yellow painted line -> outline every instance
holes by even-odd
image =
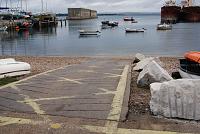
[[[11,88],[19,92],[20,91],[22,91],[15,85],[13,85],[9,87],[11,87]]]
[[[40,124],[45,122],[42,121],[34,121],[30,119],[16,118],[10,117],[6,117],[0,116],[0,126],[3,126],[13,124],[28,124],[35,125]]]
[[[17,85],[23,85],[34,84],[31,82],[27,82],[29,83],[19,83],[15,85],[19,86]]]
[[[111,73],[105,73],[103,74],[109,75],[111,76],[107,76],[104,78],[110,78],[121,77],[122,75],[115,74]]]
[[[99,68],[101,67],[95,66],[89,66],[87,67],[94,68]]]
[[[111,94],[115,94],[117,92],[115,91],[111,91],[107,89],[101,88],[97,88],[102,91],[104,92],[100,93],[95,93],[95,95],[102,95]]]
[[[58,77],[64,80],[57,80],[60,81],[66,81],[71,82],[77,84],[83,84],[83,83],[76,80],[71,79],[63,77]]]
[[[124,69],[119,82],[117,87],[115,95],[113,99],[113,102],[112,103],[110,112],[107,118],[108,120],[112,120],[119,121],[120,119],[121,112],[123,103],[124,95],[126,87],[127,78],[128,78],[129,69],[129,65],[126,65],[124,68]]]
[[[58,123],[54,123],[56,124],[51,124],[50,127],[54,129],[58,129],[62,127],[62,125]]]
[[[51,70],[38,74],[31,76],[21,80],[8,84],[0,87],[0,89],[6,88],[17,84],[21,82],[23,82],[36,77],[38,76],[42,76],[41,75],[49,73],[60,69],[66,68],[72,66],[70,65],[62,67],[55,69]]]
[[[42,110],[41,109],[39,105],[40,104],[35,103],[37,102],[31,101],[29,100],[31,100],[29,96],[25,95],[22,95],[25,97],[24,102],[25,103],[33,108],[34,112],[40,115],[44,114],[46,113]]]
[[[99,133],[114,134],[182,134],[180,133],[175,132],[161,131],[147,130],[131,129],[120,128],[116,128],[116,130],[112,132],[108,127],[92,126],[86,125],[81,127],[90,131],[90,132]]]
[[[123,71],[123,69],[112,69],[118,71]]]
[[[77,96],[63,96],[59,97],[47,98],[31,99],[27,99],[24,101],[17,101],[23,103],[34,102],[43,101],[50,100],[54,100],[67,99],[75,98]]]
[[[93,70],[80,70],[77,72],[81,72],[90,73],[95,73],[95,71]]]

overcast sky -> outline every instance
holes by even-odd
[[[47,6],[48,11],[56,12],[57,13],[61,12],[62,13],[67,13],[67,8],[74,7],[78,7],[89,8],[97,10],[99,12],[158,12],[160,11],[160,7],[163,5],[165,0],[43,0],[44,2],[44,9],[46,9],[46,4]],[[41,11],[42,8],[41,3],[42,0],[23,0],[23,8],[26,9],[25,3],[26,3],[25,1],[27,1],[27,5],[28,10],[32,11],[33,12],[37,12]],[[20,2],[16,2],[20,0],[8,0],[8,5],[10,5],[10,1],[14,1],[12,3],[12,6],[20,6]],[[1,4],[1,6],[5,5],[5,1],[7,0],[0,0]],[[179,1],[181,0],[177,0]],[[195,0],[197,1],[199,0]]]

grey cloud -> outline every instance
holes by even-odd
[[[57,12],[67,12],[67,8],[72,7],[78,7],[89,8],[97,10],[99,12],[156,12],[160,11],[160,7],[163,5],[165,0],[43,0],[44,2],[44,8],[45,8],[47,4],[48,11]],[[41,0],[23,0],[23,6],[25,9],[25,1],[27,1],[28,9],[34,12],[38,12],[41,11]],[[12,6],[19,6],[19,0],[11,0],[12,1]],[[2,0],[4,2],[0,5],[6,4],[5,3],[6,0]],[[9,2],[10,0],[7,1]]]

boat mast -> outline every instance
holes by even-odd
[[[1,8],[2,0],[0,2],[0,6]]]
[[[19,2],[21,2],[20,5],[21,11],[23,7],[23,5],[22,0]]]
[[[46,3],[46,13],[48,8],[47,5],[47,1]]]
[[[28,7],[27,0],[25,0],[26,10],[27,11],[28,11]]]
[[[41,0],[42,8],[42,13],[44,11],[43,0]]]
[[[6,7],[7,9],[8,1],[8,0],[6,0]]]

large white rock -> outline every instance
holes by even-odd
[[[155,59],[151,57],[152,58],[146,58],[137,63],[135,67],[132,69],[135,71],[137,71],[144,70],[142,69],[152,61]]]
[[[139,53],[138,52],[135,56],[135,61],[138,62],[146,58],[145,57],[143,54]]]
[[[181,79],[177,80],[173,80],[168,82],[158,83],[154,83],[150,85],[151,95],[150,108],[154,115],[160,115],[166,117],[173,118],[177,118],[193,120],[200,120],[200,79],[196,80],[192,79]]]
[[[140,87],[144,87],[148,86],[152,83],[157,82],[161,82],[168,81],[173,79],[168,73],[167,71],[162,68],[159,64],[154,61],[151,62],[143,68],[143,71],[141,71],[138,77],[137,81],[137,85]]]

